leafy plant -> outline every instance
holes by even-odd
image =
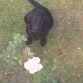
[[[22,54],[18,51],[18,47],[22,44],[21,43],[27,39],[23,38],[25,37],[23,36],[22,35],[18,33],[19,34],[15,33],[14,33],[13,37],[13,41],[9,41],[8,44],[7,48],[4,50],[3,51],[1,55],[0,53],[0,59],[4,62],[11,65],[15,65],[17,60],[18,60],[21,55]]]

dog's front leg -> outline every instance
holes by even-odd
[[[49,28],[45,28],[41,35],[41,37],[40,42],[41,46],[45,46],[46,44],[46,35],[48,34]]]
[[[26,43],[28,45],[30,45],[31,44],[33,39],[30,37],[28,37]]]

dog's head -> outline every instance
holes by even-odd
[[[30,21],[31,28],[31,32],[34,33],[39,33],[37,34],[41,33],[41,32],[43,28],[43,19],[40,17],[36,16],[33,18],[31,18],[31,23]]]

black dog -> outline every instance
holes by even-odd
[[[41,46],[45,46],[46,44],[46,36],[50,28],[52,27],[53,23],[53,19],[48,9],[44,7],[35,1],[33,0],[29,0],[29,2],[33,5],[34,5],[35,8],[29,13],[25,16],[25,21],[27,26],[26,27],[26,31],[28,35],[28,39],[27,40],[29,41],[26,41],[27,45],[30,45],[32,42],[32,40],[36,40],[40,39],[40,42]]]

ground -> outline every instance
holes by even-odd
[[[51,57],[57,60],[57,67],[55,70],[55,75],[60,79],[61,83],[82,83],[83,81],[83,0],[35,0],[37,1],[49,9],[54,19],[54,25],[49,33],[47,37],[47,41],[48,41],[46,46],[42,48],[39,44],[38,41],[36,43],[34,40],[33,44],[29,46],[33,52],[37,53],[39,55],[43,56],[44,58],[45,59],[49,61],[50,56]],[[25,25],[24,18],[25,14],[33,9],[33,6],[26,0],[20,1],[22,0],[0,0],[0,52],[1,54],[3,50],[5,50],[8,44],[8,41],[12,40],[12,34],[13,32],[23,34],[21,35],[25,35],[26,38],[27,36],[25,30]],[[24,73],[25,70],[21,67],[17,65],[15,68],[5,67],[8,66],[3,64],[3,68],[1,64],[0,67],[0,83],[27,83],[27,79]],[[18,72],[19,71],[21,72]]]

